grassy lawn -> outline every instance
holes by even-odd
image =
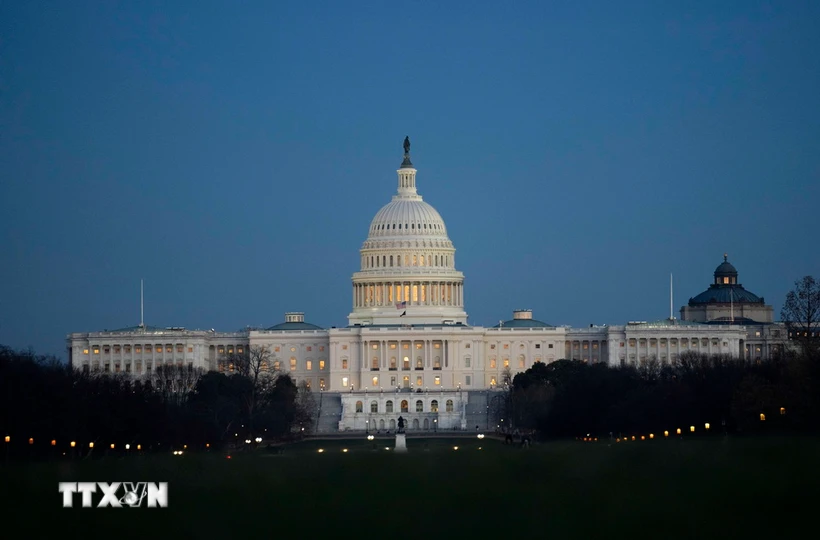
[[[39,538],[45,534],[83,538],[102,536],[199,538],[252,536],[266,538],[296,534],[317,537],[386,536],[390,538],[481,538],[527,534],[557,538],[640,537],[706,538],[716,537],[778,538],[814,536],[813,516],[820,479],[820,440],[813,438],[728,438],[716,436],[618,443],[553,442],[522,449],[487,439],[408,439],[409,453],[401,455],[385,450],[389,440],[320,440],[291,444],[280,456],[259,452],[232,455],[230,461],[222,454],[151,455],[68,462],[2,465],[0,471],[4,529],[17,532],[7,538]],[[169,507],[165,509],[130,508],[82,509],[77,495],[74,509],[62,509],[57,481],[169,481]]]

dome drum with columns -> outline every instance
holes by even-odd
[[[378,211],[371,223],[368,236],[361,248],[361,270],[353,275],[353,311],[349,316],[349,325],[397,325],[466,324],[467,315],[464,309],[463,274],[455,269],[455,249],[447,234],[447,229],[439,213],[418,194],[416,188],[416,171],[409,158],[409,141],[406,141],[404,159],[398,172],[398,190],[390,202]]]

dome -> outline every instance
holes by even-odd
[[[286,321],[266,329],[269,331],[283,331],[306,330],[322,330],[322,328],[316,325],[304,321],[304,313],[300,312],[289,312],[285,314]]]
[[[722,286],[718,285],[713,285],[705,291],[690,299],[689,305],[704,304],[712,304],[721,303],[726,304],[733,303],[737,304],[744,303],[763,303],[763,299],[739,285]]]
[[[447,233],[445,224],[439,213],[429,204],[424,202],[419,195],[417,198],[405,198],[395,197],[392,201],[381,208],[372,220],[369,231],[369,237],[406,236],[421,236],[428,237],[435,236],[447,238]]]

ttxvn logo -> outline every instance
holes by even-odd
[[[97,482],[60,482],[58,490],[63,496],[63,508],[73,507],[74,497],[77,493],[82,494],[82,507],[87,508],[93,507],[93,494],[97,493],[98,486],[102,495],[96,507],[140,507],[147,497],[147,508],[168,507],[168,486],[167,482],[154,483],[150,482],[115,482],[111,483]]]

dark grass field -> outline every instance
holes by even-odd
[[[408,439],[409,453],[400,455],[383,448],[391,442],[358,440],[309,441],[289,446],[280,456],[257,452],[232,455],[230,461],[221,453],[188,453],[182,456],[150,455],[50,463],[7,463],[0,468],[3,538],[86,538],[104,536],[116,538],[272,538],[302,535],[306,537],[477,538],[533,536],[560,538],[638,537],[685,538],[809,538],[818,535],[815,517],[820,497],[820,439],[787,437],[747,438],[673,438],[621,443],[568,441],[540,444],[524,450],[487,439]],[[80,508],[80,495],[75,497],[75,508],[63,509],[58,481],[169,481],[169,508]]]

